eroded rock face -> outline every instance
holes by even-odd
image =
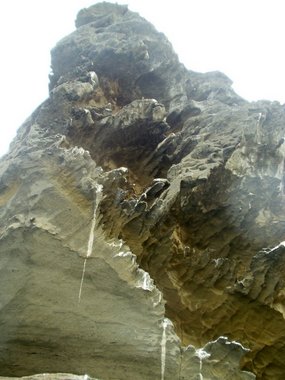
[[[285,378],[284,269],[284,199],[285,107],[276,102],[246,102],[233,92],[230,79],[218,72],[202,74],[188,71],[180,64],[168,40],[143,18],[120,5],[101,3],[79,12],[76,23],[77,30],[59,42],[52,52],[52,70],[49,99],[40,106],[19,130],[8,154],[1,160],[0,175],[0,286],[0,376],[12,377],[74,379],[87,376],[102,379],[238,379],[281,379]]]
[[[41,374],[30,376],[26,376],[21,378],[23,379],[30,380],[100,380],[98,379],[92,378],[89,376],[88,375],[78,376],[72,374],[62,373],[54,374],[56,373],[52,374]],[[5,377],[1,377],[2,380],[19,379],[17,378]]]

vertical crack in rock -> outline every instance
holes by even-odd
[[[284,204],[285,107],[277,102],[261,101],[249,103],[232,91],[230,79],[220,72],[200,73],[187,70],[179,61],[168,40],[144,19],[124,6],[104,2],[80,11],[76,21],[76,30],[57,44],[51,52],[52,74],[50,78],[50,96],[19,129],[8,154],[0,161],[0,347],[0,377],[5,378],[27,376],[31,379],[52,378],[60,380],[65,372],[72,379],[92,378],[124,380],[241,379],[285,379],[285,316]]]

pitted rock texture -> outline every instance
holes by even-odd
[[[52,52],[52,70],[49,99],[40,106],[20,128],[8,154],[1,160],[0,201],[0,285],[0,376],[17,377],[45,373],[74,373],[104,380],[149,379],[280,379],[285,379],[285,355],[284,212],[285,107],[277,102],[246,102],[231,89],[231,81],[224,74],[217,72],[203,74],[189,71],[181,64],[165,36],[137,14],[118,4],[100,3],[79,12],[76,22],[77,30],[59,42]]]

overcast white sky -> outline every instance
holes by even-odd
[[[285,60],[284,47],[285,25],[284,17],[285,11],[285,0],[177,0],[173,1],[161,0],[118,0],[117,3],[128,4],[130,9],[138,12],[154,24],[158,30],[164,32],[172,43],[181,60],[189,69],[204,72],[214,70],[220,70],[230,77],[234,83],[233,87],[240,95],[249,100],[266,99],[279,101],[285,104]],[[48,76],[50,69],[50,50],[56,43],[60,39],[74,30],[74,20],[78,11],[95,3],[96,0],[6,0],[1,3],[0,37],[1,55],[0,63],[1,77],[1,88],[0,156],[5,153],[19,126],[48,95]]]

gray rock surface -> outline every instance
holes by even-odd
[[[45,373],[47,374],[41,374],[30,376],[26,376],[22,377],[22,379],[31,380],[98,380],[100,379],[91,378],[91,377],[87,375],[79,376],[71,374],[63,373],[53,374],[49,374]],[[17,379],[19,378],[4,377],[0,377],[3,380]]]
[[[0,161],[0,376],[5,378],[28,376],[32,379],[81,379],[84,375],[103,380],[190,379],[281,379],[285,378],[284,269],[284,203],[285,107],[277,102],[263,101],[248,103],[232,91],[230,79],[218,72],[202,74],[187,70],[179,61],[166,37],[140,16],[117,4],[100,3],[79,12],[76,22],[77,30],[59,42],[52,51],[52,71],[49,99],[40,106],[20,128],[8,154]]]

